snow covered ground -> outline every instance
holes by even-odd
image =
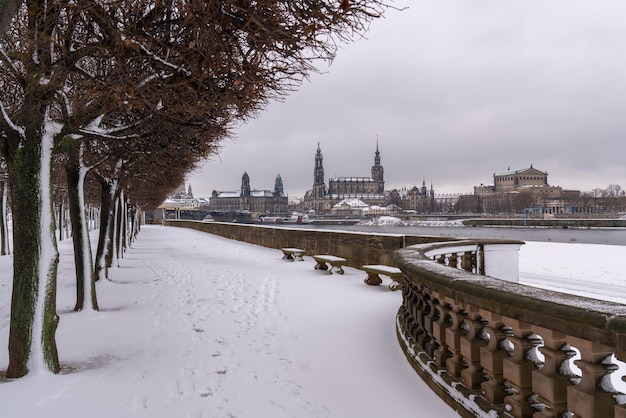
[[[187,229],[145,226],[133,246],[112,272],[112,282],[98,283],[100,312],[72,312],[74,292],[70,241],[60,242],[61,260],[59,274],[58,307],[61,320],[57,335],[63,374],[30,376],[12,381],[0,378],[0,417],[148,417],[152,418],[233,417],[425,417],[457,417],[456,413],[431,392],[410,367],[396,341],[394,320],[400,301],[401,293],[363,285],[364,272],[348,268],[343,276],[313,270],[313,260],[290,262],[282,260],[280,251],[237,242]],[[522,282],[540,286],[559,286],[588,294],[606,290],[607,298],[626,300],[626,281],[620,277],[618,263],[626,257],[626,247],[616,246],[529,242],[521,248],[520,259]],[[10,294],[11,257],[0,257],[0,347],[7,347]],[[0,350],[0,374],[8,367],[7,351]]]

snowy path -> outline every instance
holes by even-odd
[[[62,242],[58,305],[61,321],[57,336],[64,375],[33,376],[13,381],[0,381],[0,417],[186,417],[413,417],[454,417],[458,416],[432,393],[409,366],[395,339],[394,320],[402,296],[383,287],[373,288],[363,284],[364,273],[348,268],[343,276],[313,270],[313,260],[286,262],[279,251],[241,243],[190,230],[152,226],[143,228],[138,240],[112,273],[113,282],[98,283],[100,312],[72,312],[74,292],[69,240]],[[0,258],[0,346],[5,347],[8,336],[9,279],[6,271],[8,256]],[[0,371],[6,369],[8,353],[0,351]]]

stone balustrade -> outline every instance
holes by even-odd
[[[519,250],[523,242],[506,240],[492,241],[457,240],[453,243],[448,242],[431,245],[424,255],[441,264],[477,274],[505,280],[517,282],[519,278]]]
[[[403,300],[396,319],[397,334],[401,346],[412,366],[435,391],[464,417],[554,417],[609,418],[626,417],[626,395],[616,390],[626,372],[615,359],[624,359],[626,344],[626,306],[519,285],[510,269],[499,266],[490,270],[489,263],[507,264],[520,248],[521,242],[467,240],[454,242],[416,245],[396,251],[394,258],[406,277],[401,290]],[[498,250],[490,255],[489,248],[494,246]]]

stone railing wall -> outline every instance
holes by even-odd
[[[403,302],[398,312],[396,323],[399,342],[411,365],[435,391],[464,417],[497,417],[626,418],[626,395],[616,390],[626,372],[617,366],[614,358],[625,359],[626,350],[626,306],[534,288],[482,275],[490,262],[481,263],[481,250],[495,244],[519,248],[519,243],[492,242],[481,240],[441,244],[424,244],[401,249],[395,253],[396,263],[406,275],[402,288]]]
[[[302,227],[291,228],[285,227],[274,227],[265,225],[191,221],[179,220],[164,221],[164,225],[190,228],[224,237],[271,248],[296,247],[306,251],[305,255],[324,254],[331,254],[339,257],[346,258],[348,266],[357,268],[366,264],[377,264],[394,265],[393,251],[409,245],[441,241],[442,237],[410,236],[398,234],[378,234],[327,230]]]
[[[441,264],[477,274],[514,282],[519,281],[519,250],[523,242],[506,240],[490,241],[461,240],[452,242],[447,242],[430,245],[428,250],[424,254],[429,258]]]

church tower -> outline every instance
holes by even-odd
[[[278,174],[275,180],[274,191],[274,196],[279,197],[285,196],[284,195],[284,191],[282,179],[280,175],[281,174]]]
[[[242,175],[241,195],[242,198],[246,197],[250,197],[251,192],[249,175],[245,171],[243,177]]]
[[[373,180],[378,183],[377,188],[378,193],[384,193],[384,169],[381,163],[380,154],[378,144],[378,140],[377,142],[375,156],[375,160],[371,170],[371,175]]]
[[[319,141],[317,151],[315,157],[314,179],[313,190],[313,199],[319,199],[323,198],[326,194],[326,189],[324,180],[323,157],[320,146]]]

